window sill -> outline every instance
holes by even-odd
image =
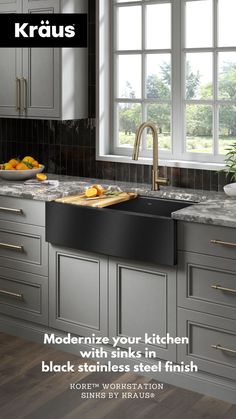
[[[197,169],[202,170],[213,170],[211,171],[223,170],[225,167],[224,163],[215,163],[191,161],[162,159],[159,159],[159,165],[162,166],[181,168]],[[107,154],[105,155],[97,155],[96,160],[101,161],[113,162],[124,163],[144,165],[152,165],[152,158],[145,158],[141,157],[136,161],[132,160],[132,158],[128,156],[114,155]]]

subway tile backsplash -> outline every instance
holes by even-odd
[[[15,119],[0,118],[0,163],[16,156],[32,155],[46,165],[47,172],[51,173],[77,176],[94,177],[101,179],[110,179],[120,181],[128,181],[150,183],[151,179],[151,166],[96,161],[95,154],[95,105],[96,101],[95,94],[96,87],[95,52],[95,0],[89,0],[89,83],[88,87],[89,107],[89,119],[72,121],[59,121]],[[167,168],[167,175],[172,186],[216,191],[221,190],[224,185],[229,182],[224,173],[202,170]],[[165,175],[164,171],[161,167],[161,175]]]

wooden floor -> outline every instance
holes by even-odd
[[[81,399],[81,391],[70,390],[70,384],[75,382],[86,383],[155,383],[155,381],[133,374],[109,373],[102,374],[98,373],[41,373],[41,362],[52,360],[61,364],[69,360],[73,362],[79,362],[78,357],[35,343],[29,342],[19,338],[0,333],[0,419],[7,419],[133,419],[231,419],[236,419],[236,406],[189,391],[166,385],[163,390],[156,390],[154,399],[120,399],[115,400],[103,399]]]

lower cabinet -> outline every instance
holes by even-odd
[[[0,272],[0,313],[13,317],[45,325],[48,325],[48,278],[30,273],[17,271],[3,267],[1,267]]]
[[[68,332],[84,336],[90,336],[93,332],[98,336],[107,336],[108,332],[108,286],[107,259],[106,257],[50,246],[49,253],[50,266],[49,269],[49,289],[50,297],[49,320],[49,326]]]
[[[41,201],[4,196],[0,196],[0,313],[5,316],[9,316],[12,321],[22,320],[42,325],[48,326],[48,244],[45,240],[45,203]]]
[[[198,367],[199,371],[205,372],[234,380],[236,376],[236,321],[234,320],[183,309],[179,308],[178,311],[179,333],[183,336],[186,334],[189,338],[189,345],[179,345],[178,350],[178,362],[184,361],[186,363],[193,361]]]
[[[169,334],[174,337],[176,336],[176,273],[175,268],[171,268],[164,266],[153,266],[123,261],[125,260],[109,259],[109,331],[110,337],[117,336],[128,336],[143,337],[143,342],[136,346],[136,350],[140,350],[144,353],[145,347],[156,352],[158,358],[176,361],[176,349],[174,344],[167,345],[156,345],[145,344],[144,340],[145,334],[150,338],[154,335],[158,335],[162,338]]]
[[[99,255],[91,254],[50,246],[49,255],[50,264],[49,277],[50,306],[49,313],[49,325],[54,328],[84,336],[94,333],[99,336],[135,336],[144,338],[146,333],[150,338],[153,334],[162,337],[168,333],[175,338],[176,331],[176,275],[175,268],[152,266],[124,261]],[[176,360],[176,354],[175,345],[155,345],[149,350],[155,350],[158,358]],[[146,346],[144,340],[136,349],[144,352]]]
[[[236,320],[236,260],[229,259],[195,253],[185,252],[178,252],[178,306],[191,310],[195,310],[203,313],[207,313],[218,316],[227,317]]]
[[[236,375],[236,270],[235,229],[219,226],[205,226],[200,224],[180,222],[178,226],[179,245],[177,282],[178,286],[178,308],[177,312],[178,324],[178,335],[189,337],[189,345],[179,345],[177,351],[177,362],[188,362],[192,361],[197,365],[200,372],[207,373],[213,376],[235,381]]]

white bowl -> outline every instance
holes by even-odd
[[[40,165],[40,167],[35,169],[23,170],[0,170],[0,177],[3,179],[13,181],[17,180],[21,181],[29,179],[35,177],[36,174],[42,172],[44,169],[44,165]]]
[[[230,183],[232,184],[225,185],[224,188],[223,187],[225,193],[229,196],[236,196],[236,183]]]

